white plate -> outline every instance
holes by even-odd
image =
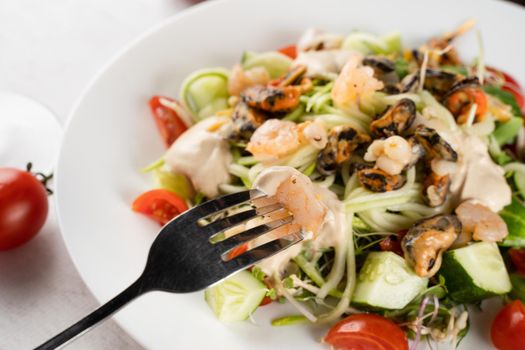
[[[153,93],[177,96],[181,81],[189,73],[202,67],[219,66],[229,67],[239,60],[243,50],[269,50],[295,42],[301,32],[312,26],[346,34],[355,28],[378,33],[401,31],[406,43],[415,44],[454,27],[468,18],[478,18],[486,52],[485,60],[512,73],[525,82],[525,69],[521,61],[525,53],[518,34],[525,33],[525,11],[513,5],[492,1],[458,1],[454,0],[424,1],[397,0],[371,1],[326,0],[317,2],[300,0],[227,0],[208,3],[192,8],[153,29],[126,49],[99,74],[83,95],[72,114],[64,136],[57,172],[57,201],[61,228],[69,251],[81,275],[94,294],[103,303],[132,282],[142,270],[149,247],[160,227],[130,210],[130,204],[136,195],[153,186],[149,176],[140,173],[139,169],[159,157],[164,149],[147,108],[147,100]],[[324,331],[300,326],[273,328],[267,324],[269,319],[283,313],[279,307],[266,307],[255,314],[256,326],[248,322],[230,325],[221,324],[215,319],[203,300],[203,294],[179,295],[152,293],[141,298],[118,313],[114,318],[134,337],[146,347],[152,349],[204,349],[227,348],[231,350],[258,349],[321,349],[325,347],[318,342]],[[460,346],[464,349],[490,349],[487,333],[491,316],[478,316],[468,339]],[[478,53],[475,34],[461,40],[472,58]]]

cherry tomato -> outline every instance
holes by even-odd
[[[525,249],[521,249],[511,248],[513,249],[509,249],[508,253],[513,265],[518,273],[524,276],[525,276]]]
[[[297,49],[295,45],[288,45],[290,46],[283,47],[278,50],[281,53],[291,58],[291,59],[295,59],[297,56]]]
[[[38,233],[44,224],[48,213],[48,204],[47,193],[45,187],[34,175],[29,172],[12,168],[2,168],[0,171],[0,250],[7,250],[18,246],[28,241]]]
[[[188,209],[186,202],[181,197],[170,191],[162,189],[156,189],[145,192],[135,199],[132,205],[132,209],[137,212],[141,213],[160,223],[162,225],[164,225],[175,217]]]
[[[259,306],[264,306],[269,304],[273,302],[273,301],[270,296],[265,296],[261,302]]]
[[[184,122],[174,109],[168,107],[162,104],[160,100],[165,100],[178,105],[177,101],[168,97],[160,96],[153,96],[149,102],[150,109],[162,138],[167,148],[188,128]]]
[[[381,316],[373,314],[356,314],[343,319],[332,327],[324,339],[324,342],[328,343],[336,350],[408,350],[408,341],[406,335],[402,329],[393,322]]]
[[[505,306],[499,313],[498,313],[493,321],[491,329],[491,338],[494,345],[498,350],[513,350],[522,349],[525,344],[525,307],[521,301],[517,300]]]

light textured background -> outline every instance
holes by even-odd
[[[14,91],[32,97],[52,109],[63,126],[73,104],[94,74],[116,53],[139,34],[164,19],[191,5],[192,1],[174,0],[0,0],[0,90]],[[30,349],[34,347],[95,308],[99,305],[79,277],[62,242],[52,207],[50,217],[44,229],[34,240],[16,250],[0,253],[0,350]],[[70,349],[142,349],[111,320],[70,345]]]

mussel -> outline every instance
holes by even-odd
[[[438,271],[441,265],[443,252],[447,250],[456,240],[462,229],[461,221],[454,215],[439,214],[435,216],[421,220],[413,225],[403,239],[401,243],[405,259],[409,265],[413,267],[417,275],[424,277],[431,277]]]

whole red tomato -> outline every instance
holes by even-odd
[[[14,248],[26,242],[32,238],[37,234],[44,224],[48,213],[48,205],[47,192],[45,187],[31,172],[12,168],[0,168],[0,251]]]
[[[517,300],[507,305],[498,313],[493,321],[491,331],[491,336],[494,346],[499,350],[514,350],[523,349],[525,345],[525,307],[521,301]]]

